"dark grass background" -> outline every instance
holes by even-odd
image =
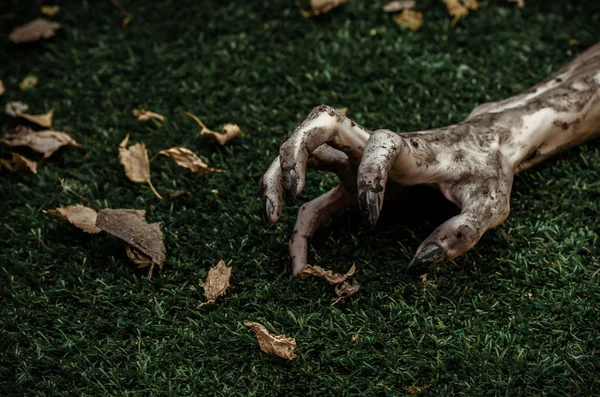
[[[122,13],[108,1],[60,1],[61,11],[54,19],[65,27],[54,39],[30,45],[13,46],[6,38],[13,27],[39,16],[39,2],[2,1],[0,19],[0,76],[7,90],[0,103],[19,99],[29,104],[33,114],[55,109],[55,128],[72,134],[85,149],[66,148],[40,164],[39,174],[0,174],[0,395],[406,395],[408,385],[428,386],[427,395],[600,395],[600,252],[599,247],[600,143],[592,142],[572,150],[515,178],[511,216],[501,227],[486,234],[475,249],[432,274],[429,284],[408,279],[404,270],[419,242],[455,210],[438,196],[388,205],[375,232],[365,230],[356,211],[346,210],[322,227],[313,242],[310,262],[343,271],[356,262],[362,290],[343,307],[331,307],[332,288],[318,280],[293,280],[282,272],[287,261],[287,241],[298,208],[286,208],[281,222],[265,231],[258,218],[258,181],[290,132],[315,105],[349,106],[351,116],[368,127],[410,131],[461,121],[477,103],[505,98],[534,84],[600,39],[600,3],[596,1],[528,1],[522,11],[502,1],[488,1],[453,27],[442,2],[418,0],[426,22],[417,33],[399,27],[381,9],[384,1],[354,1],[318,19],[303,19],[298,12],[309,2],[278,0],[250,1],[121,1],[133,19],[127,31],[121,28]],[[162,221],[169,258],[162,272],[150,280],[128,260],[120,242],[105,234],[90,236],[41,210],[81,202],[60,190],[60,177],[100,207],[147,209],[149,221]],[[175,144],[188,147],[227,173],[197,176],[161,157],[152,163],[152,181],[160,193],[189,188],[193,195],[173,201],[156,199],[147,186],[128,181],[117,159],[117,146],[128,132],[132,142],[145,141],[151,155]],[[253,333],[242,325],[243,320],[255,320],[296,339],[298,358],[290,362],[260,352]],[[233,268],[231,290],[215,306],[198,308],[203,298],[199,284],[221,257]],[[226,122],[237,122],[247,134],[225,148],[198,138],[199,127],[182,113],[190,110],[215,129]],[[300,203],[326,191],[336,182],[331,175],[311,173]],[[137,106],[165,114],[167,122],[138,124],[129,112]],[[41,79],[36,89],[21,93],[17,84],[30,73]],[[19,122],[2,115],[0,126],[5,133]],[[19,149],[21,153],[40,160],[40,155]]]

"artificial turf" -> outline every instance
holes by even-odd
[[[331,307],[332,288],[318,279],[296,280],[283,273],[287,260],[287,241],[298,208],[286,207],[281,222],[265,230],[258,215],[258,181],[295,125],[317,105],[348,106],[351,117],[368,127],[410,131],[461,121],[477,103],[505,98],[536,83],[599,40],[600,8],[598,1],[527,1],[523,10],[502,1],[489,1],[453,26],[441,1],[419,0],[416,8],[424,13],[425,24],[416,33],[398,26],[380,9],[385,2],[355,0],[317,19],[304,19],[299,12],[308,2],[279,0],[229,1],[120,1],[132,20],[126,31],[120,25],[125,15],[109,1],[60,1],[60,12],[53,18],[65,27],[52,39],[29,45],[12,45],[6,37],[14,27],[39,16],[39,2],[11,0],[0,7],[0,76],[7,90],[0,103],[19,99],[29,104],[33,114],[55,109],[55,128],[71,134],[84,148],[66,148],[40,164],[38,175],[0,173],[0,395],[406,395],[411,384],[422,388],[421,395],[600,395],[600,259],[598,218],[600,214],[600,144],[595,141],[574,149],[515,178],[509,220],[485,235],[473,250],[433,273],[427,283],[410,279],[404,269],[423,238],[455,210],[438,195],[386,205],[376,231],[366,231],[356,210],[345,210],[320,228],[309,253],[311,263],[343,271],[355,262],[362,290],[341,307]],[[61,191],[60,178],[99,207],[147,209],[149,220],[162,222],[167,250],[167,265],[150,280],[127,259],[121,242],[106,234],[91,236],[41,211],[80,202],[78,198]],[[117,158],[118,143],[130,132],[132,142],[145,142],[151,155],[170,146],[186,146],[226,173],[194,175],[163,157],[152,162],[152,182],[160,193],[187,188],[193,194],[173,201],[156,199],[147,185],[129,182]],[[297,339],[296,360],[288,361],[261,353],[253,333],[241,324],[248,319]],[[203,306],[201,282],[221,257],[234,268],[230,291],[213,306]],[[183,113],[190,110],[213,128],[228,122],[238,123],[247,134],[226,147],[198,138],[198,126]],[[333,176],[312,172],[299,204],[335,185]],[[137,123],[130,110],[141,107],[166,115],[165,123]],[[22,93],[17,84],[30,73],[40,77],[38,86]],[[19,122],[3,115],[0,128],[5,133]],[[20,148],[19,152],[38,160],[40,156]]]

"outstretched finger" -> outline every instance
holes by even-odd
[[[501,224],[507,217],[509,213],[509,202],[508,193],[500,185],[496,191],[485,195],[478,195],[469,199],[466,205],[462,206],[462,212],[439,226],[419,247],[413,259],[408,266],[408,272],[412,275],[420,275],[430,272],[440,265],[452,259],[461,255],[474,247],[484,233],[489,229]]]

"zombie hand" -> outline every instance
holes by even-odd
[[[299,275],[307,263],[308,241],[325,219],[346,206],[358,204],[366,224],[375,226],[385,200],[391,198],[390,184],[409,185],[424,184],[438,188],[446,198],[461,208],[461,213],[442,224],[420,245],[408,268],[410,274],[424,274],[471,249],[478,241],[485,231],[502,223],[509,214],[510,194],[514,175],[568,148],[600,135],[600,44],[597,44],[543,82],[520,94],[503,101],[484,104],[478,107],[461,123],[433,130],[399,134],[386,130],[370,131],[328,106],[317,106],[281,146],[279,155],[261,179],[262,196],[261,213],[264,223],[271,224],[278,220],[282,211],[282,195],[291,204],[302,191],[305,183],[306,167],[335,172],[341,183],[329,192],[301,206],[289,245],[293,275]]]

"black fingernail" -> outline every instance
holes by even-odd
[[[297,186],[298,184],[298,178],[296,173],[294,169],[291,169],[288,174],[288,176],[284,181],[284,188],[285,196],[286,200],[289,205],[294,205],[295,203]]]
[[[378,194],[374,191],[364,191],[360,197],[359,204],[361,211],[363,220],[370,228],[374,228],[378,220],[379,214],[379,198]]]
[[[268,197],[264,196],[263,196],[261,200],[261,204],[260,213],[262,221],[265,226],[266,227],[270,225],[270,216],[273,210],[273,206],[271,201]]]
[[[415,276],[419,276],[432,271],[438,266],[446,261],[446,253],[442,248],[436,245],[432,245],[422,249],[413,259],[408,266],[408,274]]]

